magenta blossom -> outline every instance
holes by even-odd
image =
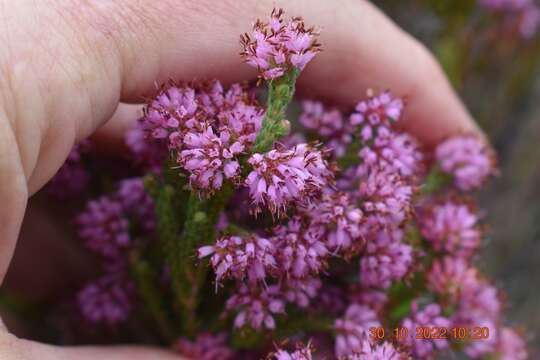
[[[325,234],[324,236],[327,238],[326,245],[331,252],[341,252],[345,255],[352,255],[350,249],[360,249],[364,244],[364,237],[361,231],[361,223],[363,219],[363,215],[361,210],[355,207],[348,194],[343,192],[324,193],[320,200],[300,205],[301,212],[310,219],[312,226],[316,226],[321,228]]]
[[[364,142],[372,139],[376,136],[376,130],[382,127],[390,128],[391,122],[395,122],[400,120],[404,106],[404,101],[400,98],[395,98],[388,90],[375,96],[371,96],[366,100],[361,101],[356,105],[355,112],[351,115],[349,120],[352,126],[361,126],[360,137]]]
[[[245,183],[249,188],[251,198],[255,206],[255,212],[259,212],[262,205],[268,208],[272,214],[282,215],[288,205],[295,202],[305,201],[319,194],[323,188],[333,181],[333,174],[328,163],[324,158],[324,153],[307,144],[300,144],[290,150],[280,149],[274,149],[265,154],[254,153],[247,162],[254,168],[247,177]]]
[[[234,321],[234,326],[240,328],[246,325],[258,330],[263,327],[267,329],[275,329],[275,323],[274,315],[284,313],[285,309],[285,302],[278,286],[271,286],[264,288],[252,286],[241,285],[233,295],[226,301],[226,309],[230,311],[234,310],[238,311]]]
[[[270,360],[311,360],[313,359],[311,347],[309,343],[307,346],[297,345],[297,349],[293,352],[289,352],[285,350],[279,349],[275,352],[271,354],[267,359]]]
[[[479,188],[489,176],[495,174],[495,160],[493,152],[489,146],[481,139],[473,136],[457,136],[449,139],[438,145],[435,151],[435,156],[442,171],[453,176],[455,186],[463,191],[467,191]]]
[[[216,275],[216,279],[217,285],[223,278],[231,278],[241,280],[246,277],[253,283],[264,280],[268,271],[276,266],[276,262],[273,255],[274,251],[274,245],[269,240],[253,235],[245,238],[238,236],[228,236],[220,238],[214,246],[204,246],[198,249],[198,257],[201,258],[211,255],[210,262]]]
[[[190,359],[197,360],[232,360],[235,356],[234,351],[229,348],[226,343],[227,339],[227,335],[224,333],[213,335],[209,333],[199,333],[193,341],[186,338],[179,339],[175,345],[175,350],[182,355]]]
[[[89,321],[95,323],[102,322],[111,325],[124,321],[127,319],[131,309],[131,304],[134,291],[134,285],[121,273],[110,273],[103,276],[97,280],[86,285],[78,294],[78,303],[83,316]]]
[[[155,226],[155,216],[153,199],[148,194],[145,189],[143,179],[140,177],[135,177],[122,180],[119,185],[116,194],[115,194],[119,201],[122,205],[126,214],[136,221],[141,224],[145,231],[152,231]]]
[[[434,351],[439,350],[447,349],[449,345],[448,341],[445,339],[435,339],[433,340],[421,338],[416,338],[416,329],[420,327],[439,327],[448,328],[452,325],[451,321],[442,315],[440,306],[434,303],[426,305],[423,310],[419,310],[417,302],[413,301],[411,308],[412,312],[411,316],[403,320],[402,326],[408,329],[410,336],[402,339],[404,345],[411,349],[411,351],[415,357],[424,358],[428,358],[432,355]]]
[[[335,342],[335,355],[339,358],[356,353],[361,353],[364,348],[364,340],[369,334],[369,329],[372,327],[376,327],[380,326],[380,323],[375,312],[365,305],[351,304],[347,309],[343,318],[338,318],[333,325],[337,334]]]
[[[320,51],[318,42],[316,41],[317,33],[313,28],[307,28],[301,18],[297,17],[293,18],[288,22],[283,19],[283,10],[276,10],[274,9],[268,22],[264,22],[259,20],[254,24],[251,36],[246,33],[241,37],[242,51],[242,56],[246,63],[258,69],[260,78],[269,79],[274,79],[282,76],[288,71],[292,69],[303,70],[307,63]]]
[[[88,202],[85,210],[77,217],[76,221],[79,228],[78,234],[83,240],[88,248],[103,256],[110,257],[115,257],[119,255],[121,250],[130,246],[131,241],[129,231],[129,221],[122,204],[119,200],[105,196]]]
[[[371,167],[378,166],[384,166],[399,173],[402,177],[409,177],[421,175],[423,168],[423,155],[419,149],[419,143],[411,136],[405,133],[397,133],[385,127],[380,127],[371,145],[364,146],[359,152],[359,156],[362,162],[357,171],[357,176],[364,176],[369,173]]]
[[[395,349],[390,343],[386,342],[379,345],[371,343],[367,338],[362,340],[361,346],[361,350],[345,358],[347,360],[403,360],[409,357],[402,354]]]
[[[463,258],[451,257],[448,256],[443,258],[435,260],[427,276],[427,285],[430,290],[443,297],[447,298],[455,304],[459,303],[461,296],[466,294],[471,289],[477,287],[480,280],[478,272],[476,268],[470,266]]]
[[[325,244],[322,229],[319,227],[310,226],[304,222],[302,218],[295,217],[288,221],[286,225],[274,227],[274,235],[270,240],[274,245],[276,249],[277,271],[296,278],[302,278],[309,275],[316,275],[326,267],[326,260],[330,254]]]
[[[365,250],[360,260],[360,280],[363,286],[369,287],[388,288],[393,281],[400,280],[407,274],[412,263],[413,257],[413,251],[411,246],[401,242],[402,234],[402,230],[395,230],[391,231],[379,231],[375,238],[367,242]]]
[[[479,217],[469,204],[462,202],[447,200],[447,201],[435,203],[430,203],[422,209],[419,218],[420,231],[424,238],[431,242],[434,249],[438,251],[465,257],[470,257],[480,245],[482,233],[478,225]]]
[[[409,184],[397,173],[385,167],[373,167],[367,177],[361,180],[359,187],[358,195],[362,201],[362,209],[366,217],[369,217],[369,223],[375,226],[384,228],[401,224],[407,218],[411,211],[411,199],[414,190],[413,186]]]
[[[498,341],[496,347],[496,358],[500,360],[524,360],[528,358],[528,356],[525,342],[521,336],[514,330],[510,328],[504,327],[499,331]]]

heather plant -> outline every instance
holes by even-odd
[[[99,195],[89,200],[76,217],[79,239],[99,259],[102,274],[74,295],[83,319],[93,327],[120,329],[138,319],[151,329],[142,341],[170,346],[188,358],[206,360],[266,358],[282,360],[327,358],[346,359],[430,359],[456,352],[475,359],[526,359],[526,339],[504,322],[504,295],[474,266],[475,255],[481,250],[487,229],[473,196],[497,170],[494,152],[484,138],[466,132],[443,140],[435,149],[424,148],[413,136],[399,129],[409,99],[382,88],[359,94],[356,107],[348,109],[314,99],[295,99],[295,84],[302,71],[324,46],[318,42],[318,30],[305,24],[301,17],[287,18],[282,10],[274,10],[267,21],[256,21],[251,32],[241,36],[241,59],[259,72],[259,82],[225,86],[217,80],[165,83],[125,137],[132,161],[128,177],[110,180]],[[76,147],[55,183],[80,182],[93,174],[81,172],[81,147]],[[289,109],[297,101],[300,115]],[[69,193],[82,192],[82,186]]]

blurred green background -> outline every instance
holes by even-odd
[[[480,196],[488,228],[489,237],[478,261],[479,266],[508,294],[507,316],[510,323],[526,327],[529,344],[534,348],[540,348],[540,35],[524,40],[509,24],[508,14],[492,12],[479,6],[475,0],[412,0],[406,1],[380,0],[374,2],[407,31],[424,43],[436,55],[457,91],[477,121],[488,135],[498,152],[501,173]]]

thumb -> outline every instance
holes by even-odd
[[[161,349],[137,346],[104,346],[100,347],[94,346],[62,347],[52,346],[18,338],[4,331],[0,330],[0,359],[21,360],[93,360],[97,359],[118,360],[187,360],[176,354]]]

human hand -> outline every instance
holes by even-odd
[[[300,93],[313,94],[340,103],[352,105],[369,87],[391,88],[396,95],[407,95],[410,103],[404,119],[404,126],[426,144],[431,145],[451,133],[479,131],[453,92],[439,67],[430,54],[417,42],[399,29],[368,2],[359,0],[335,2],[301,0],[293,3],[262,1],[171,1],[94,1],[46,0],[41,2],[0,0],[3,6],[0,30],[4,45],[0,51],[0,198],[0,281],[4,278],[18,235],[28,197],[45,184],[62,164],[74,142],[95,133],[103,142],[112,143],[120,139],[124,125],[135,118],[132,109],[119,102],[136,102],[155,91],[155,84],[167,79],[218,78],[225,82],[254,78],[255,71],[238,63],[238,34],[248,30],[253,19],[266,16],[274,6],[283,6],[289,14],[303,15],[308,23],[320,26],[324,50],[305,70],[298,85]],[[11,359],[116,359],[179,358],[162,351],[139,348],[59,348],[18,339],[4,331],[0,337],[0,357]]]

